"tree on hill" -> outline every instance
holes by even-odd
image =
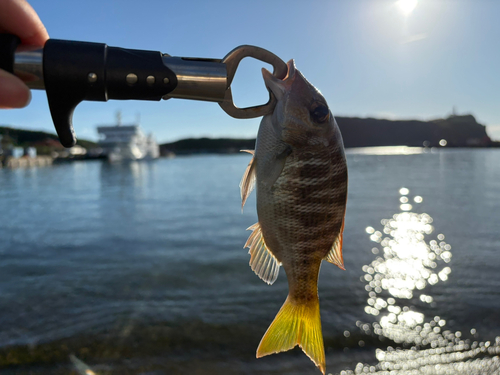
[[[49,154],[55,150],[64,148],[60,143],[57,135],[41,131],[35,131],[20,129],[4,126],[0,126],[0,135],[3,135],[2,143],[3,149],[8,145],[23,147],[36,147],[39,154]],[[76,143],[88,149],[97,147],[97,143],[85,140],[78,140]]]

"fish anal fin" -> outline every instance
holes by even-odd
[[[249,163],[246,169],[239,186],[240,188],[240,193],[242,201],[242,207],[241,205],[242,211],[248,197],[255,186],[256,178],[255,159],[255,155]],[[254,155],[254,150],[241,150],[242,152],[246,152]]]
[[[251,256],[249,264],[252,270],[265,282],[270,285],[276,281],[279,273],[280,263],[267,247],[264,240],[261,229],[260,224],[256,223],[247,229],[252,231],[244,247],[248,247]]]
[[[327,261],[336,265],[343,270],[345,270],[342,251],[344,225],[345,219],[342,223],[341,229],[339,233],[339,234],[335,240],[331,249],[325,258]]]
[[[326,370],[324,348],[320,317],[319,302],[318,298],[303,304],[292,302],[288,297],[263,337],[257,350],[257,358],[276,353],[287,351],[299,345],[303,351],[315,364],[321,371],[324,375]]]

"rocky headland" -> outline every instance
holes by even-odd
[[[493,142],[486,132],[486,127],[478,123],[473,115],[453,116],[443,119],[438,119],[429,121],[409,120],[392,120],[369,118],[343,117],[335,117],[342,133],[345,147],[407,146],[420,147],[500,147],[500,142]],[[160,145],[161,154],[165,155],[169,153],[180,154],[211,153],[233,153],[243,149],[254,149],[255,139],[229,139],[193,138]]]

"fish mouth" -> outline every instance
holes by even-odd
[[[286,92],[290,90],[294,80],[296,76],[296,71],[295,63],[293,59],[292,59],[287,62],[287,67],[288,69],[287,74],[283,80],[276,77],[272,74],[266,69],[262,67],[262,72],[265,84],[269,91],[271,91],[276,97],[279,101],[283,97]]]
[[[282,80],[284,81],[291,80],[293,81],[295,77],[296,72],[296,68],[294,59],[290,59],[287,63],[288,71],[286,77]]]

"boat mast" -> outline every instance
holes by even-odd
[[[119,109],[116,113],[116,116],[117,126],[121,126],[122,124],[122,115],[120,110]]]

